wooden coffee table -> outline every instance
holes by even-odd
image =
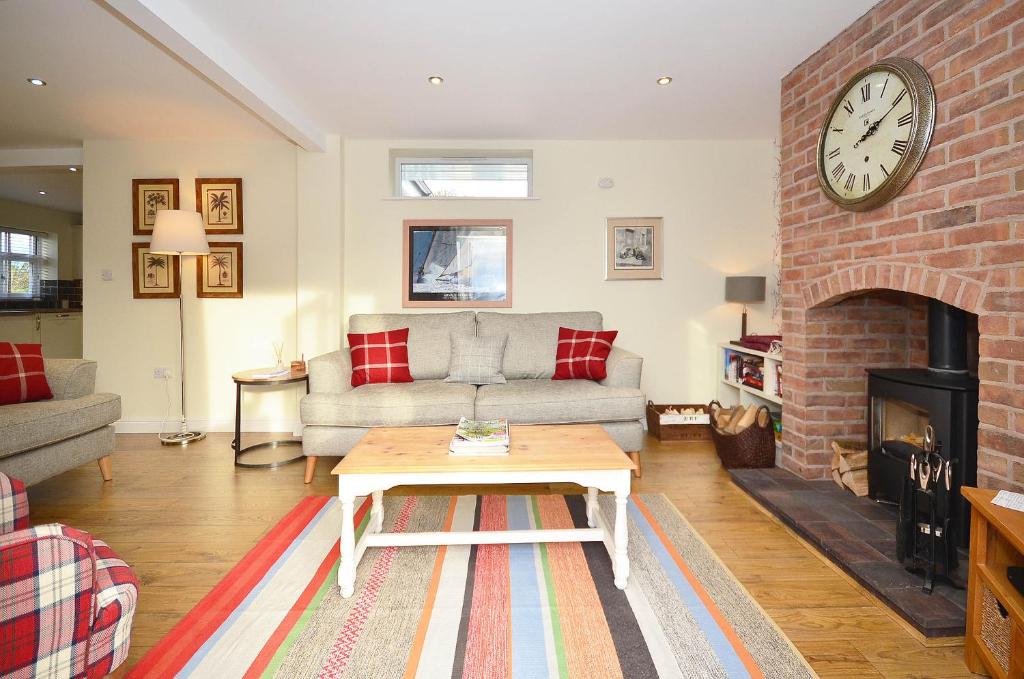
[[[340,547],[341,557],[338,576],[342,597],[353,595],[356,566],[367,547],[382,546],[537,543],[603,541],[613,562],[615,586],[624,590],[629,573],[626,510],[634,464],[599,425],[513,425],[510,430],[511,444],[509,456],[449,456],[448,447],[456,427],[372,428],[332,471],[338,478],[342,515]],[[399,485],[530,484],[535,483],[575,483],[588,488],[586,510],[589,528],[399,533],[383,533],[383,491]],[[357,496],[372,496],[369,524],[357,545],[354,539],[354,503]],[[608,529],[597,510],[598,490],[615,493],[616,509],[613,531]]]

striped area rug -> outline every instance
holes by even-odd
[[[663,495],[643,495],[630,498],[628,518],[631,573],[626,591],[615,589],[609,556],[601,543],[380,548],[368,550],[358,568],[355,595],[342,600],[337,584],[340,507],[336,498],[306,497],[130,672],[129,677],[346,677],[382,679],[616,678],[643,679],[654,677],[704,678],[763,677],[781,679],[815,677],[798,652]],[[404,531],[586,527],[583,496],[528,496],[386,497],[385,531]],[[361,501],[356,517],[357,540],[369,521],[369,501]],[[599,507],[609,526],[614,514],[614,499],[602,496]]]

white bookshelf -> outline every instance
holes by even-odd
[[[736,405],[765,405],[774,411],[778,411],[783,402],[782,397],[778,393],[776,368],[783,363],[782,354],[765,352],[749,349],[728,343],[719,344],[717,365],[719,378],[718,399],[725,407]],[[764,371],[763,390],[727,379],[727,356],[731,353],[764,358]]]

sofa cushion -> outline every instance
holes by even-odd
[[[549,379],[533,380],[513,380],[503,385],[484,385],[478,388],[475,410],[476,419],[507,418],[511,423],[528,424],[545,424],[640,420],[644,413],[644,395],[639,389],[603,386],[595,382],[583,380],[553,381]]]
[[[500,372],[506,339],[504,336],[480,337],[473,335],[452,335],[451,364],[446,382],[457,382],[476,385],[505,383],[506,379]]]
[[[452,334],[476,334],[475,314],[471,311],[451,313],[437,313],[355,314],[349,318],[349,333],[370,333],[409,328],[409,361],[410,373],[415,380],[442,379],[448,375],[450,356],[450,338]]]
[[[118,420],[121,415],[121,401],[117,394],[99,393],[73,399],[7,405],[0,407],[0,457],[5,457],[77,436],[101,428]]]
[[[15,344],[8,342],[0,342],[0,405],[27,403],[47,399],[52,399],[53,395],[47,381],[40,344]]]
[[[321,425],[358,427],[440,425],[457,423],[461,417],[472,418],[476,386],[435,380],[420,380],[412,383],[386,384],[368,384],[344,393],[313,393],[303,397],[300,408],[302,422],[306,425]]]
[[[352,368],[351,383],[353,387],[374,383],[407,383],[413,381],[408,365],[408,328],[366,334],[348,333],[347,338],[349,343]]]
[[[555,368],[555,359],[559,327],[567,327],[591,331],[602,330],[602,315],[598,312],[567,312],[516,314],[489,312],[478,312],[477,317],[477,334],[481,336],[508,335],[503,359],[502,372],[508,380],[552,378]]]
[[[554,380],[580,379],[593,380],[604,380],[607,376],[606,363],[618,331],[583,331],[564,327],[559,329]]]

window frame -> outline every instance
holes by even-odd
[[[41,283],[46,265],[46,258],[44,250],[44,240],[48,234],[19,228],[0,226],[0,300],[36,300],[41,299]],[[10,271],[11,262],[27,262],[30,267],[30,279],[29,292],[23,293],[10,291],[11,276]],[[25,235],[33,239],[34,254],[29,255],[18,253],[10,252],[10,235]],[[6,239],[7,245],[3,245]]]
[[[534,198],[533,153],[523,151],[507,152],[496,151],[454,156],[450,155],[432,154],[419,155],[413,152],[405,151],[397,152],[393,151],[391,156],[392,170],[392,198],[407,200],[528,200]],[[406,196],[403,192],[402,164],[433,164],[467,164],[488,165],[525,164],[527,171],[527,191],[525,196]]]

